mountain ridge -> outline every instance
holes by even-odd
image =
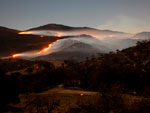
[[[86,26],[82,27],[74,27],[60,24],[45,24],[47,25],[43,25],[38,27],[31,28],[24,31],[37,30],[63,30],[61,31],[65,30],[63,31],[70,30],[68,31],[77,30],[82,30],[80,29],[85,30],[93,30],[101,32],[117,33],[122,33],[129,34],[131,33],[127,33],[119,31],[105,30],[95,29],[97,28],[85,27]]]

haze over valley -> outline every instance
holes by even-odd
[[[116,51],[117,50],[121,50],[130,47],[135,46],[137,42],[142,40],[146,40],[150,38],[150,34],[149,32],[145,32],[134,34],[122,32],[107,30],[101,30],[93,28],[83,27],[73,27],[56,24],[49,24],[42,26],[23,31],[15,30],[14,30],[7,28],[1,27],[0,31],[1,33],[1,38],[0,43],[4,43],[2,44],[1,45],[1,52],[0,54],[1,58],[11,58],[11,54],[16,56],[16,58],[20,58],[33,60],[38,58],[42,60],[68,60],[73,59],[81,61],[87,59],[85,58],[90,57],[93,55],[97,56],[99,54],[103,54]]]

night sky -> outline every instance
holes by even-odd
[[[129,32],[133,33],[137,32],[146,31],[150,31],[150,0],[0,0],[0,26],[3,26],[16,29],[23,30],[42,25],[50,23],[54,23],[67,25],[72,26],[80,26],[80,27],[84,26],[97,28],[102,29],[108,29]]]

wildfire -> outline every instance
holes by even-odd
[[[17,33],[19,34],[32,34],[32,32],[30,31],[24,31],[22,32]]]
[[[51,48],[53,43],[51,43],[51,45],[50,43],[48,47],[43,49],[42,51],[46,52],[47,51]]]
[[[46,51],[50,48],[44,48],[43,51]]]
[[[10,57],[12,58],[16,58],[20,56],[33,56],[31,55],[35,56],[33,55],[38,56],[39,56],[39,55],[48,51],[49,50],[50,50],[54,43],[59,41],[60,40],[56,40],[56,41],[49,44],[48,47],[45,48],[38,52],[36,52],[28,53],[30,52],[26,53],[14,54]]]
[[[12,55],[13,58],[15,58],[19,55],[17,54]]]

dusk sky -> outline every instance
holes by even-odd
[[[97,28],[102,29],[107,29],[127,32],[136,33],[134,32],[150,31],[150,0],[0,0],[0,26],[3,26],[16,29],[23,30],[43,25],[50,23],[64,24],[65,25],[71,26],[80,27],[84,26]]]

